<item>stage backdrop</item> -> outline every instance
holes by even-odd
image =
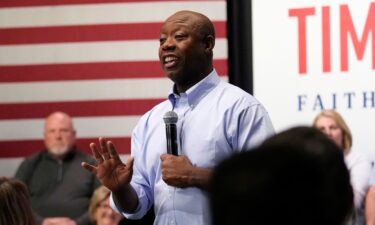
[[[362,152],[375,160],[375,2],[368,0],[334,0],[330,1],[310,0],[289,1],[285,0],[252,0],[253,76],[254,94],[267,108],[278,132],[294,125],[311,125],[314,116],[324,109],[334,109],[341,113],[351,129],[354,140],[353,150]]]
[[[209,1],[96,0],[19,0],[15,1],[0,1],[0,176],[12,176],[23,158],[42,149],[43,126],[44,118],[53,111],[59,110],[64,111],[73,116],[78,138],[78,147],[89,153],[88,144],[100,136],[112,139],[123,157],[130,152],[130,138],[131,132],[141,115],[166,98],[168,92],[171,87],[171,82],[165,78],[158,61],[159,31],[163,21],[170,15],[177,11],[186,9],[200,12],[208,16],[214,23],[217,34],[216,45],[214,51],[214,65],[224,80],[227,76],[226,6],[225,0]]]

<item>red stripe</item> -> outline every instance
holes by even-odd
[[[144,2],[167,2],[172,1],[191,2],[202,1],[200,0],[191,0],[187,1],[177,0],[158,0],[160,1],[152,0],[1,0],[0,3],[0,8],[5,7],[12,7],[33,6],[46,6],[59,5],[80,4],[88,4],[109,3],[118,3],[137,2],[137,3]],[[218,1],[220,2],[224,0],[210,0],[213,1]]]
[[[13,119],[21,119],[44,118],[54,111],[62,111],[67,113],[73,117],[105,116],[135,115],[142,115],[156,105],[165,99],[149,99],[141,100],[133,99],[131,100],[119,100],[97,101],[58,102],[36,103],[12,104],[0,104],[0,120]]]
[[[0,45],[11,44],[22,44],[45,43],[76,42],[103,41],[146,39],[158,39],[162,23],[142,23],[138,24],[116,24],[94,25],[70,26],[44,27],[22,28],[18,28],[0,29]]]
[[[105,79],[128,78],[141,78],[164,77],[164,74],[158,61],[140,61],[138,62],[108,62],[86,63],[57,64],[41,65],[27,65],[5,66],[0,66],[0,82],[14,82],[37,81],[48,81],[71,80]]]
[[[6,66],[0,66],[0,83],[5,82],[18,82],[41,81],[77,80],[106,79],[133,78],[144,78],[165,77],[165,76],[158,61],[140,61],[138,62],[111,62],[89,63],[61,64],[39,65],[28,65]],[[228,75],[227,60],[215,60],[214,65],[219,74],[224,75]]]
[[[37,152],[44,148],[43,140],[24,140],[20,141],[0,141],[0,158],[19,157],[25,157]],[[129,154],[131,147],[131,141],[130,137],[118,137],[114,138],[107,138],[114,143],[117,149],[119,154]],[[87,138],[83,139],[77,139],[76,146],[81,150],[91,155],[92,154],[89,145],[92,142],[97,142],[97,138]]]
[[[12,28],[0,29],[0,45],[19,44],[51,43],[81,42],[102,41],[134,40],[138,40],[151,39],[158,40],[162,23],[134,23],[130,24],[115,24],[93,25],[66,26],[44,27],[20,28]],[[217,37],[221,38],[226,37],[226,22],[222,21],[218,22],[214,22]]]

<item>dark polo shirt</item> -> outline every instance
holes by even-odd
[[[94,175],[84,169],[80,165],[82,161],[94,164],[93,158],[75,149],[66,156],[64,160],[56,160],[45,150],[26,158],[21,164],[15,176],[26,184],[30,193],[32,206],[37,216],[37,221],[40,225],[44,217],[68,217],[76,221],[77,225],[86,225],[90,224],[88,213],[88,205],[93,192],[100,184]]]

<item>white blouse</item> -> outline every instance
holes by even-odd
[[[350,173],[351,184],[353,189],[354,194],[354,198],[355,208],[358,209],[363,208],[364,202],[365,197],[368,190],[369,185],[369,181],[372,167],[371,162],[366,156],[359,152],[354,151],[350,150],[348,154],[345,155],[345,161],[347,166]]]

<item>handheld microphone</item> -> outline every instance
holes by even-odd
[[[177,131],[176,124],[178,120],[178,116],[175,112],[171,111],[168,111],[163,117],[164,123],[165,121],[166,131],[167,149],[167,153],[170,154],[177,156],[178,156],[178,152],[177,135]]]

